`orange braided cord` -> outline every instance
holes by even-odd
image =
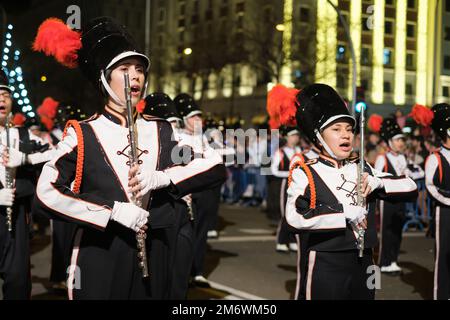
[[[294,170],[300,167],[302,168],[307,176],[308,181],[310,188],[310,207],[311,209],[315,209],[316,205],[316,191],[315,184],[311,171],[304,161],[300,160],[298,161],[297,161],[291,166],[289,175],[288,180],[288,187],[289,187],[292,181],[292,175]]]
[[[83,133],[80,124],[75,120],[69,120],[66,124],[63,134],[63,140],[67,134],[69,127],[73,127],[75,131],[77,136],[78,146],[76,169],[74,184],[73,188],[73,192],[79,194],[81,185],[83,171],[84,155],[84,142]]]

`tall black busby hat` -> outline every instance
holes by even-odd
[[[173,101],[167,94],[159,92],[155,92],[148,95],[143,101],[144,105],[137,106],[138,111],[143,114],[153,116],[171,121],[180,120],[181,122],[181,118],[178,113]]]
[[[174,99],[175,105],[178,112],[183,118],[188,118],[193,116],[202,114],[202,112],[200,108],[193,98],[193,97],[185,93],[181,93]]]
[[[313,84],[306,87],[297,94],[296,99],[297,110],[296,113],[296,119],[298,126],[304,135],[312,142],[317,145],[319,141],[317,135],[330,124],[335,121],[342,118],[348,119],[354,128],[356,125],[356,121],[350,114],[346,104],[339,94],[330,86],[323,84]]]
[[[92,20],[82,27],[81,31],[72,30],[61,20],[54,18],[49,18],[41,24],[34,42],[33,47],[34,51],[41,51],[48,55],[54,56],[56,60],[65,66],[70,68],[74,68],[78,66],[88,79],[97,86],[99,83],[102,72],[110,68],[116,63],[123,59],[130,57],[137,57],[142,59],[147,70],[150,63],[148,58],[140,52],[135,42],[124,26],[118,23],[110,17],[100,17]]]
[[[387,142],[392,139],[403,137],[404,137],[404,135],[397,122],[394,118],[385,118],[382,123],[381,125],[380,132],[380,137],[386,142]]]
[[[450,130],[450,105],[445,103],[441,103],[433,106],[432,110],[434,114],[433,121],[432,119],[431,126],[435,132],[441,139],[445,140],[448,135],[448,130]]]
[[[11,89],[9,85],[9,81],[7,76],[4,70],[2,69],[0,69],[0,89],[6,90],[10,92],[11,92]]]

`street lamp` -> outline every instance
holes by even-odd
[[[191,55],[193,51],[192,49],[188,47],[189,48],[185,48],[183,51],[184,54],[187,55]]]

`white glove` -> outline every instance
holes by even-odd
[[[0,205],[5,206],[12,206],[14,201],[14,195],[15,197],[14,191],[15,193],[14,189],[10,189],[4,188],[5,189],[0,189]]]
[[[9,158],[9,162],[5,165],[10,168],[15,168],[25,164],[26,162],[26,154],[17,150],[13,148],[9,148],[9,152],[8,150]],[[4,153],[8,148],[4,148],[3,150]]]
[[[366,216],[368,212],[365,208],[359,206],[347,205],[343,204],[345,218],[351,223],[355,225],[359,224],[363,221]]]
[[[169,177],[165,172],[161,171],[139,171],[136,176],[139,182],[140,186],[140,196],[144,196],[146,194],[150,191],[160,189],[169,186],[171,181]]]
[[[369,175],[367,179],[368,179],[368,185],[371,189],[370,193],[376,190],[377,189],[382,188],[384,187],[384,183],[383,183],[382,179],[374,176]]]
[[[131,203],[125,202],[119,202],[115,201],[115,203],[111,215],[110,219],[115,221],[137,232],[147,223],[149,212]]]

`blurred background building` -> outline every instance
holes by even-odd
[[[438,102],[450,102],[450,0],[108,0],[28,0],[17,3],[0,0],[2,23],[14,23],[14,44],[20,47],[23,76],[31,100],[36,107],[48,94],[60,100],[76,100],[86,109],[99,102],[77,70],[67,70],[48,58],[31,51],[30,47],[38,26],[48,16],[57,16],[66,21],[68,14],[65,9],[72,4],[80,5],[82,22],[99,15],[110,15],[127,26],[151,58],[150,91],[164,91],[173,97],[180,92],[192,93],[205,110],[224,116],[239,115],[248,120],[256,114],[264,112],[267,90],[274,84],[280,82],[300,88],[314,82],[324,82],[336,87],[345,98],[351,99],[352,63],[347,36],[330,2],[338,7],[350,29],[356,53],[357,69],[357,85],[362,88],[371,113],[389,114],[399,108],[406,114],[414,103],[429,105]]]

